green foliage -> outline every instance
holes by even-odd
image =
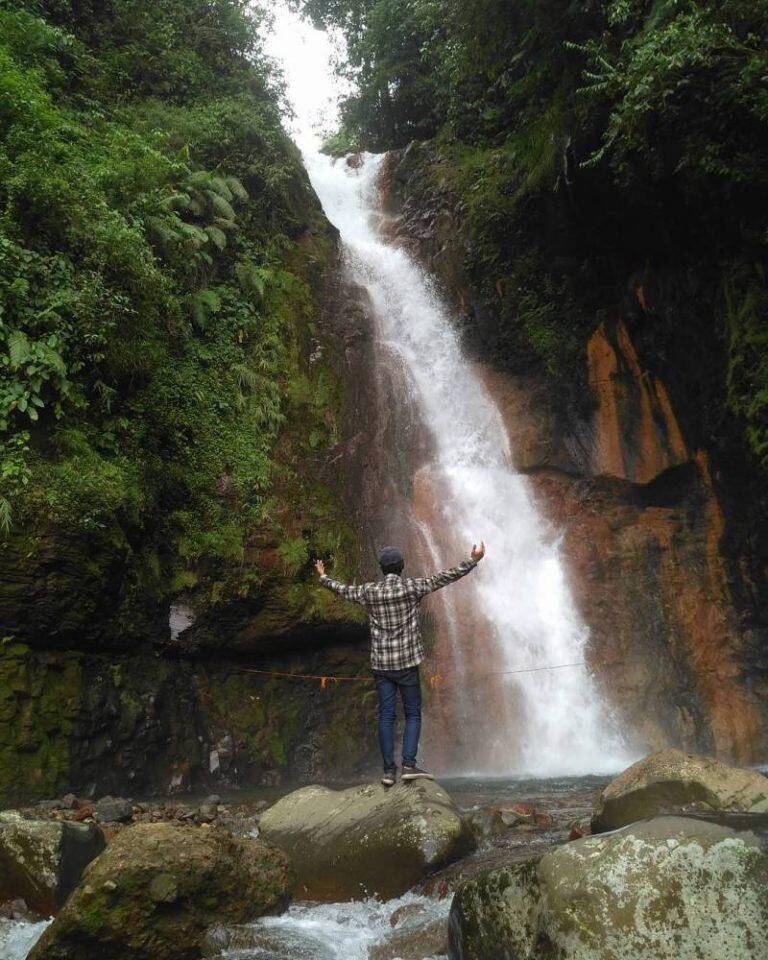
[[[549,92],[566,84],[573,71],[573,59],[562,44],[564,36],[580,37],[591,18],[589,13],[563,0],[545,0],[534,5],[500,0],[297,0],[297,4],[319,25],[332,24],[341,28],[347,41],[347,61],[339,68],[356,87],[341,107],[344,123],[341,143],[331,142],[333,151],[347,141],[374,149],[402,146],[412,139],[424,139],[449,128],[453,135],[472,142],[503,139],[513,125],[524,118],[534,118]]]
[[[580,46],[571,45],[586,56],[582,94],[609,107],[602,145],[586,162],[592,165],[607,156],[618,174],[627,176],[640,164],[658,177],[680,173],[714,176],[747,183],[766,180],[765,156],[760,144],[768,121],[768,94],[765,83],[768,61],[764,32],[768,3],[752,0],[711,3],[683,0],[652,3],[625,0],[611,5],[608,12],[609,30]]]
[[[326,138],[322,144],[321,151],[326,154],[338,157],[361,151],[360,139],[344,124],[340,129]]]
[[[521,347],[530,349],[562,384],[573,380],[572,370],[583,369],[583,351],[599,308],[637,308],[626,296],[634,271],[658,277],[668,296],[647,312],[648,337],[659,360],[685,371],[699,437],[713,436],[736,413],[755,456],[765,463],[765,273],[768,262],[768,44],[768,0],[611,0],[586,5],[557,0],[294,0],[315,22],[340,27],[347,41],[348,61],[339,68],[353,83],[353,93],[342,106],[343,125],[329,149],[400,147],[415,139],[434,138],[437,158],[427,159],[434,204],[452,203],[470,237],[463,263],[489,311],[498,319],[497,356],[515,362]],[[713,318],[712,290],[723,287],[724,308]],[[701,370],[710,370],[711,382],[704,388]],[[697,302],[683,302],[682,289]]]
[[[760,268],[750,275],[738,279],[728,276],[723,285],[723,315],[728,338],[729,357],[727,378],[728,402],[732,411],[744,418],[751,447],[764,466],[768,469],[768,301],[764,274]]]
[[[280,87],[272,80],[258,43],[259,11],[237,0],[114,0],[108,5],[29,0],[0,8],[0,533],[41,517],[66,529],[93,531],[122,526],[133,545],[154,540],[170,590],[209,583],[211,595],[237,589],[247,538],[264,517],[276,471],[274,447],[288,416],[291,378],[300,376],[299,328],[313,306],[305,279],[310,250],[298,254],[295,240],[318,215],[295,149],[280,126]]]

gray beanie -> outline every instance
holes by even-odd
[[[400,565],[404,565],[404,558],[401,552],[397,547],[387,546],[382,549],[379,554],[379,563],[381,567]]]

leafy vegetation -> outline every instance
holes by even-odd
[[[436,204],[454,203],[473,242],[467,247],[467,270],[499,322],[499,349],[512,357],[526,344],[552,375],[571,382],[599,308],[634,310],[638,305],[630,291],[639,283],[661,295],[645,299],[643,333],[685,395],[694,443],[732,443],[741,432],[757,461],[768,467],[767,345],[768,301],[764,282],[768,241],[768,85],[767,0],[613,0],[583,5],[564,0],[296,0],[315,22],[340,27],[347,38],[348,60],[339,67],[356,86],[343,106],[343,127],[334,140],[378,150],[405,146],[410,140],[432,140],[422,160],[431,171],[425,182]]]
[[[66,531],[107,531],[116,520],[125,531],[136,559],[142,541],[152,541],[170,590],[199,582],[202,570],[212,596],[249,589],[239,578],[247,539],[266,515],[278,473],[273,448],[292,415],[291,378],[305,377],[308,330],[314,310],[312,264],[330,263],[332,247],[297,153],[280,124],[282,91],[259,47],[260,11],[240,0],[110,0],[106,3],[31,0],[0,5],[0,528],[18,544],[26,528],[45,522]],[[334,419],[308,401],[300,408],[317,443],[331,442]],[[313,238],[299,247],[296,239],[309,230]],[[303,448],[297,439],[293,464]]]

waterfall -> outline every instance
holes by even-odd
[[[382,157],[366,154],[358,166],[320,154],[317,126],[339,123],[333,97],[340,95],[339,80],[332,70],[333,41],[278,3],[270,49],[282,65],[295,115],[291,123],[311,180],[329,219],[340,230],[349,280],[367,290],[374,329],[378,370],[384,373],[378,401],[394,407],[388,421],[420,419],[427,443],[403,442],[389,454],[398,467],[416,456],[402,503],[387,501],[376,509],[383,539],[399,539],[397,531],[411,530],[406,572],[417,575],[464,558],[475,541],[485,539],[488,555],[471,575],[433,596],[427,605],[435,623],[435,641],[423,673],[442,678],[427,688],[424,762],[433,763],[441,773],[500,775],[522,773],[544,775],[614,772],[630,760],[585,666],[512,674],[504,671],[584,662],[588,634],[571,597],[559,544],[536,509],[527,479],[514,471],[509,438],[501,415],[487,390],[478,367],[465,356],[452,317],[430,279],[406,251],[387,241],[378,188]]]
[[[437,644],[433,656],[443,680],[438,684],[442,736],[427,742],[440,752],[441,769],[497,776],[517,772],[540,775],[609,771],[620,768],[627,760],[585,666],[559,666],[583,662],[588,634],[571,597],[559,548],[536,509],[526,478],[515,472],[503,419],[474,364],[464,355],[453,319],[428,276],[406,251],[387,242],[378,205],[378,182],[382,157],[366,154],[358,166],[307,150],[304,162],[327,215],[341,233],[349,279],[368,291],[379,355],[401,365],[403,383],[431,441],[431,461],[419,467],[418,487],[428,486],[429,521],[422,521],[425,548],[417,559],[450,566],[467,555],[472,544],[484,538],[488,553],[476,571],[460,583],[436,595]],[[504,675],[508,670],[553,665],[560,669]],[[417,503],[412,516],[420,520]]]

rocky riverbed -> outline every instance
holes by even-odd
[[[206,949],[213,955],[228,950],[227,956],[291,960],[310,956],[315,960],[413,957],[446,956],[447,922],[452,893],[461,881],[495,865],[536,855],[567,838],[573,830],[584,829],[607,777],[567,778],[557,779],[456,779],[441,781],[478,838],[477,850],[419,882],[412,891],[388,900],[370,899],[343,904],[296,901],[285,914],[245,926],[220,927],[210,933]],[[253,789],[215,795],[136,799],[122,798],[82,799],[69,795],[21,808],[21,814],[31,820],[98,823],[109,840],[137,824],[152,823],[222,827],[240,837],[258,837],[261,814],[290,791],[289,787]],[[25,905],[8,903],[0,925],[0,941],[10,960],[24,958],[46,926],[48,921],[29,912]]]
[[[760,775],[664,750],[612,780],[594,777],[535,780],[450,780],[418,790],[401,784],[388,794],[373,785],[353,786],[344,791],[274,789],[217,796],[155,799],[102,798],[94,803],[69,796],[20,809],[16,818],[34,825],[86,824],[104,834],[108,849],[94,860],[48,930],[48,918],[35,914],[19,896],[9,898],[0,912],[0,955],[5,960],[80,960],[109,954],[111,960],[164,960],[171,957],[241,960],[388,960],[540,958],[543,943],[559,944],[565,957],[667,958],[666,919],[647,946],[629,921],[604,931],[588,920],[595,943],[576,943],[571,936],[574,908],[582,919],[605,914],[595,895],[582,892],[584,875],[591,889],[611,889],[617,870],[625,872],[623,918],[642,908],[658,920],[660,907],[649,890],[684,889],[686,906],[669,921],[684,944],[687,924],[704,960],[721,960],[718,912],[728,905],[728,935],[734,960],[768,960],[765,938],[756,937],[768,922],[763,883],[767,882],[768,779]],[[403,870],[377,870],[389,848]],[[340,827],[356,839],[347,850],[332,832]],[[562,890],[562,882],[582,890],[575,900]],[[601,833],[608,809],[613,833]],[[703,905],[700,878],[705,876],[708,895]],[[314,829],[306,833],[308,802]],[[5,848],[0,825],[0,865]],[[373,890],[381,873],[385,886]]]

